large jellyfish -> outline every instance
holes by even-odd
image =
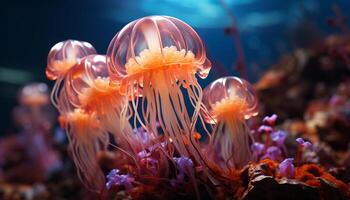
[[[131,136],[133,130],[132,129],[129,123],[129,119],[122,114],[123,110],[128,103],[127,97],[120,94],[118,86],[110,85],[108,71],[106,61],[106,57],[103,55],[90,55],[85,57],[75,66],[68,72],[65,82],[65,89],[70,103],[76,107],[82,108],[91,112],[95,112],[98,117],[100,122],[106,133],[111,132],[114,136],[117,143],[125,149],[133,149],[134,153],[138,153],[133,148]],[[123,127],[119,126],[122,122]]]
[[[215,124],[211,140],[209,144],[211,151],[215,158],[219,158],[218,162],[224,167],[234,167],[239,168],[243,166],[253,159],[250,149],[250,144],[253,140],[245,120],[258,114],[258,102],[256,94],[251,84],[244,80],[237,77],[224,77],[213,82],[203,90],[203,102],[208,110],[209,114],[204,114],[204,118],[207,123]]]
[[[84,57],[91,54],[96,54],[96,50],[94,48],[90,43],[81,41],[73,40],[65,40],[54,45],[51,49],[48,55],[46,71],[45,70],[46,75],[49,80],[56,80],[51,96],[52,102],[56,108],[57,106],[57,102],[60,88],[62,84],[64,77],[69,70],[71,68]]]
[[[185,141],[191,139],[194,125],[201,107],[201,102],[202,90],[195,75],[197,74],[202,78],[206,78],[212,66],[206,56],[205,49],[201,40],[197,33],[188,25],[178,19],[166,16],[149,16],[134,21],[125,26],[113,39],[108,47],[107,58],[112,84],[120,85],[121,89],[127,96],[131,96],[131,110],[135,111],[134,125],[138,121],[150,133],[158,134],[156,126],[158,121],[160,125],[165,137],[172,142],[176,150],[183,156],[189,156],[190,152],[194,152],[192,145],[186,146]],[[188,113],[182,89],[186,91],[194,110],[192,120]],[[140,98],[134,98],[140,90],[141,94],[141,100],[139,103]]]

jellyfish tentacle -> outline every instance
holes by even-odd
[[[103,134],[98,134],[104,130],[95,127],[94,122],[88,123],[91,120],[96,120],[93,115],[89,116],[80,110],[75,110],[74,113],[68,113],[66,131],[68,136],[69,142],[69,149],[75,163],[77,172],[79,178],[86,187],[94,191],[98,191],[102,188],[104,181],[104,176],[97,162],[97,158],[98,152],[107,148],[106,144],[109,139]],[[85,120],[81,122],[79,120]],[[91,126],[87,125],[91,123]],[[84,135],[84,137],[80,136]]]
[[[51,93],[50,96],[51,101],[53,105],[57,110],[58,108],[58,104],[57,106],[58,102],[57,104],[58,100],[58,94],[57,94],[59,89],[58,88],[61,83],[60,83],[63,80],[59,79],[55,82],[59,82],[59,83],[55,84],[54,85]]]
[[[249,140],[250,139],[247,128],[245,124],[239,121],[234,121],[238,119],[233,119],[226,122],[227,127],[222,131],[223,135],[220,139],[220,143],[223,144],[225,150],[223,154],[223,158],[225,162],[227,162],[229,166],[236,167],[241,167],[249,162],[252,158],[252,153],[250,149]]]

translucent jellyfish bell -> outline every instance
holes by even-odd
[[[103,55],[90,55],[85,57],[76,65],[68,72],[65,83],[65,88],[67,92],[68,98],[71,104],[77,107],[90,107],[95,104],[99,102],[102,98],[106,97],[106,93],[109,90],[114,90],[110,92],[117,92],[109,84],[109,78],[108,71],[106,63],[106,57]]]
[[[44,83],[30,83],[32,84],[25,85],[21,90],[19,93],[18,99],[19,101],[22,105],[31,106],[36,106],[47,105],[49,102],[49,95],[48,86]]]
[[[109,46],[107,53],[108,63],[111,74],[115,77],[122,77],[131,76],[143,72],[148,71],[162,67],[170,67],[176,64],[184,64],[180,67],[192,67],[193,73],[197,72],[201,78],[206,78],[211,68],[211,64],[206,55],[204,46],[198,34],[188,25],[184,22],[172,17],[164,16],[149,16],[133,21],[126,26],[114,37]],[[163,59],[154,59],[158,57]],[[186,66],[186,64],[191,64],[190,66]],[[117,78],[116,81],[121,80]]]
[[[224,77],[217,80],[213,82],[203,90],[203,103],[207,108],[209,112],[210,116],[204,115],[207,123],[215,123],[216,118],[225,113],[228,112],[239,116],[236,117],[242,117],[243,115],[244,119],[248,119],[258,114],[258,101],[257,96],[251,84],[243,79],[236,77],[230,76],[232,77]]]
[[[90,43],[81,41],[73,40],[68,40],[57,43],[53,46],[48,54],[46,71],[46,75],[49,80],[55,80],[61,77],[83,57],[92,54],[96,54],[96,50],[94,48]]]

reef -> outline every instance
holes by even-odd
[[[254,84],[235,76],[221,77],[203,88],[197,78],[205,79],[214,67],[207,57],[203,42],[194,29],[180,19],[164,16],[149,16],[130,22],[111,40],[106,55],[98,54],[92,45],[84,41],[70,40],[63,41],[53,46],[49,53],[46,71],[47,78],[56,82],[50,96],[46,84],[37,83],[26,86],[19,92],[19,106],[15,109],[14,118],[22,131],[18,137],[3,139],[0,147],[1,161],[1,171],[0,198],[5,199],[245,199],[350,199],[350,162],[349,137],[350,89],[348,85],[350,78],[350,38],[345,35],[329,36],[318,46],[308,49],[300,49],[291,54],[283,56],[279,63],[273,66]],[[56,116],[61,127],[53,131]],[[57,116],[49,103],[50,99],[58,112]]]

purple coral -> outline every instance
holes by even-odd
[[[190,171],[189,170],[194,167],[193,162],[190,158],[183,156],[179,157],[175,157],[173,158],[176,164],[179,171],[178,175],[177,175],[176,179],[172,180],[171,183],[174,186],[178,184],[180,184],[184,182],[184,180],[185,174],[189,175]]]
[[[264,151],[265,147],[265,145],[261,143],[257,142],[255,142],[251,145],[251,149],[254,154],[258,156]]]
[[[263,133],[271,133],[273,130],[271,126],[265,125],[263,125],[258,128],[258,132],[262,134]]]
[[[154,175],[155,175],[159,172],[158,169],[159,165],[159,161],[151,157],[145,157],[140,160],[140,162],[142,165],[143,166],[142,171],[146,171],[150,172]]]
[[[124,186],[126,190],[128,190],[132,188],[132,183],[134,180],[134,178],[130,176],[132,175],[126,174],[119,174],[120,171],[117,169],[112,169],[109,174],[106,176],[107,180],[106,187],[109,189],[113,187],[114,186]]]
[[[193,162],[190,158],[183,156],[179,157],[175,157],[173,158],[176,163],[178,168],[181,174],[182,173],[187,173],[189,169],[193,168],[194,164],[193,166]]]
[[[265,154],[261,159],[269,159],[273,160],[278,161],[282,160],[282,153],[279,147],[273,146],[269,146],[271,147],[268,147]]]
[[[271,134],[271,140],[277,143],[278,146],[284,146],[284,143],[287,136],[287,133],[284,131],[279,131],[281,130],[277,131],[276,131]]]
[[[279,172],[282,177],[285,177],[289,179],[293,179],[295,176],[295,168],[293,164],[294,159],[292,158],[288,158],[284,160],[279,164]]]
[[[143,151],[140,151],[137,155],[140,159],[145,158],[150,156],[150,152],[149,154],[146,150],[141,150]]]
[[[345,103],[345,101],[343,97],[338,95],[333,95],[329,101],[329,104],[332,106],[337,106],[341,105]]]
[[[313,146],[309,141],[306,141],[302,138],[297,138],[296,141],[300,146],[301,147],[305,149],[307,149],[311,150]]]
[[[300,165],[302,161],[303,154],[303,152],[304,154],[306,149],[311,150],[313,149],[313,145],[308,141],[306,141],[302,138],[297,138],[296,141],[299,145],[297,152],[296,159],[296,164],[299,165]]]
[[[276,114],[272,114],[274,115],[264,117],[263,122],[264,124],[270,126],[274,126],[278,117]]]

